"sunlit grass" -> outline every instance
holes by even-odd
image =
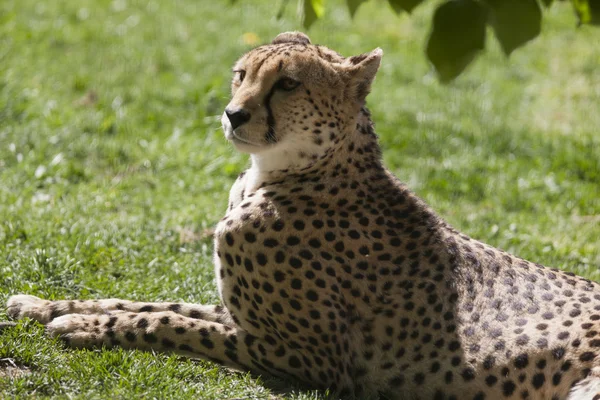
[[[218,117],[227,101],[231,63],[253,44],[267,42],[281,31],[301,28],[290,6],[282,20],[275,20],[272,2],[240,1],[231,9],[223,2],[188,1],[58,1],[9,0],[0,2],[0,304],[11,294],[28,293],[48,298],[79,298],[118,297],[136,299],[217,302],[209,240],[200,236],[222,216],[232,179],[247,165],[247,157],[233,151],[222,136]],[[588,27],[577,29],[568,5],[556,4],[546,16],[543,36],[505,60],[489,31],[488,50],[463,76],[449,86],[439,85],[422,55],[432,7],[419,8],[412,17],[392,15],[384,1],[373,1],[361,6],[353,23],[340,1],[335,3],[309,33],[314,43],[326,44],[348,56],[383,47],[384,62],[369,100],[388,166],[455,226],[470,235],[534,261],[566,269],[599,280],[600,252],[600,112],[600,30]],[[278,394],[269,388],[282,383],[266,382],[204,362],[185,361],[176,357],[129,351],[72,351],[43,335],[43,329],[31,322],[2,333],[0,355],[28,368],[25,373],[10,378],[0,373],[0,397],[17,396],[203,398],[317,398],[315,393],[294,391]]]

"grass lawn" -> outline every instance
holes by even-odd
[[[27,293],[50,299],[119,297],[126,299],[215,303],[218,299],[211,260],[212,242],[201,234],[224,214],[229,187],[248,159],[234,151],[223,137],[218,117],[228,100],[230,67],[239,55],[253,45],[271,40],[280,31],[300,29],[292,1],[283,19],[276,21],[273,1],[239,1],[230,9],[228,1],[56,0],[3,0],[0,4],[0,305],[12,294]],[[348,56],[381,46],[386,54],[369,102],[388,166],[457,228],[477,238],[531,260],[600,280],[600,29],[579,28],[568,4],[555,4],[546,15],[543,36],[505,60],[489,31],[488,50],[463,76],[449,86],[439,85],[422,55],[432,7],[419,8],[413,16],[396,17],[382,0],[361,6],[353,23],[341,1],[332,1],[325,19],[316,23],[309,33],[314,42],[326,44]],[[0,335],[0,398],[22,397],[262,399],[317,399],[324,395],[291,388],[282,393],[272,388],[283,384],[232,372],[212,364],[134,351],[74,351],[44,336],[42,326],[28,321]],[[7,319],[2,305],[0,320]]]

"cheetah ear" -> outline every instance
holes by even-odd
[[[351,89],[351,94],[360,102],[364,101],[370,90],[372,82],[373,82],[380,65],[383,54],[383,50],[381,48],[377,48],[371,52],[346,58],[342,64],[349,78],[349,89]]]
[[[273,39],[272,44],[289,43],[297,43],[306,45],[311,44],[309,37],[303,33],[298,31],[293,31],[289,32],[285,32],[278,35]]]

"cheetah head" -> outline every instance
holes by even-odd
[[[383,52],[379,48],[369,53],[346,58],[323,46],[313,45],[307,36],[299,32],[287,32],[279,35],[269,44],[254,49],[242,56],[233,66],[232,97],[222,117],[222,123],[226,138],[232,142],[238,150],[255,155],[259,154],[282,159],[294,159],[299,157],[310,160],[317,160],[329,152],[344,136],[346,130],[354,128],[356,116],[363,105],[380,64]]]

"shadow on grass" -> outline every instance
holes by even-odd
[[[282,396],[287,397],[301,393],[312,393],[321,395],[317,398],[324,400],[333,399],[333,397],[328,396],[328,392],[299,382],[267,375],[261,375],[253,372],[249,372],[250,376],[271,392],[273,396],[268,399],[273,400],[278,400],[283,398]],[[204,360],[181,357],[181,360],[188,360],[194,363],[198,362],[199,363],[205,362]],[[247,373],[247,371],[240,371],[226,367],[222,367],[234,373]],[[239,400],[237,399],[229,399],[232,400]]]
[[[32,368],[29,366],[14,359],[10,358],[0,358],[0,378],[18,378],[24,375],[31,373]],[[5,323],[1,323],[2,325]]]
[[[3,321],[1,322],[0,323],[0,333],[4,330],[8,328],[10,328],[16,326],[16,323],[4,321]]]

